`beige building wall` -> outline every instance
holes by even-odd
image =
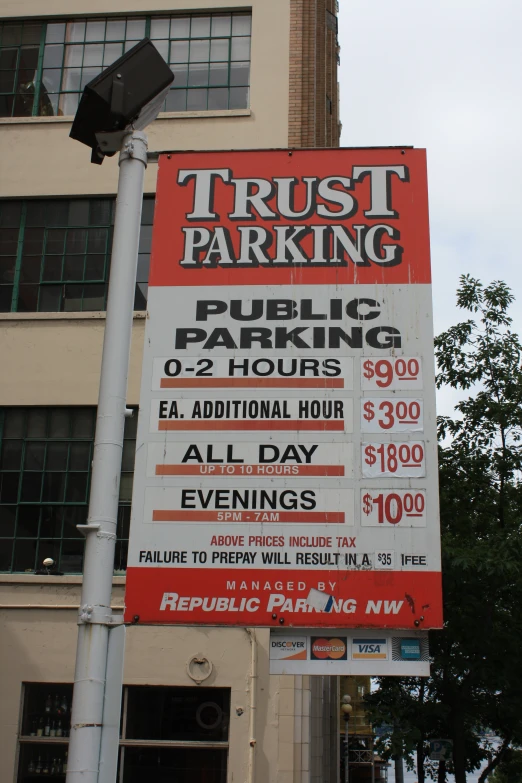
[[[3,376],[0,386],[0,406],[33,405],[51,406],[56,405],[97,405],[99,381],[105,321],[105,313],[0,313],[0,366],[10,369]],[[145,324],[145,313],[135,313],[132,336],[127,403],[134,406],[138,405]]]
[[[187,672],[187,664],[194,656],[207,658],[213,665],[212,673],[203,686],[231,688],[228,770],[227,780],[248,783],[334,783],[338,767],[337,678],[269,675],[269,630],[139,626],[130,626],[127,630],[124,675],[124,685],[194,686]],[[73,683],[77,630],[77,613],[80,601],[81,576],[50,577],[27,575],[5,575],[0,578],[0,692],[2,696],[0,710],[0,783],[14,783],[18,764],[18,736],[23,682]],[[112,606],[115,611],[122,610],[125,577],[114,577]]]
[[[337,780],[335,762],[328,763],[328,773],[311,773],[312,758],[323,752],[330,724],[323,718],[324,694],[331,691],[332,683],[314,684],[311,677],[269,676],[269,631],[261,629],[253,636],[243,629],[132,627],[128,630],[124,684],[191,685],[185,665],[194,654],[203,654],[214,663],[213,673],[205,685],[232,688],[228,781],[270,783],[332,783]],[[211,0],[113,0],[47,0],[0,0],[0,18],[124,14],[252,8],[252,35],[250,109],[236,111],[162,114],[149,130],[149,150],[232,149],[288,147],[289,138],[290,84],[290,9],[295,0],[229,0],[224,4]],[[18,727],[22,682],[73,682],[77,632],[76,613],[80,598],[81,577],[44,577],[33,575],[0,575],[0,783],[13,783],[16,777]],[[95,405],[97,400],[105,315],[101,313],[0,313],[0,405]],[[106,195],[116,193],[118,171],[117,158],[107,159],[101,167],[90,165],[90,150],[68,138],[71,117],[0,119],[0,198]],[[138,405],[145,313],[135,313],[127,403]],[[155,193],[157,164],[149,163],[144,191]],[[123,606],[124,577],[114,578],[114,606]],[[329,757],[337,759],[335,748],[328,745]]]
[[[202,149],[232,149],[286,147],[288,143],[289,86],[290,0],[253,0],[247,5],[239,0],[227,0],[226,8],[252,9],[251,88],[250,109],[237,111],[163,114],[148,130],[150,151]],[[0,384],[0,405],[96,404],[98,395],[98,378],[103,337],[104,315],[89,313],[64,318],[64,314],[0,314],[0,366],[10,368],[6,383]],[[69,138],[71,117],[30,118],[0,118],[0,194],[2,198],[101,195],[116,194],[118,173],[117,156],[105,160],[102,166],[91,165],[89,148]],[[58,0],[44,4],[39,0],[2,0],[0,4],[0,18],[107,14],[107,4],[99,0],[93,2]],[[143,0],[112,0],[109,13],[200,11],[224,8],[217,0],[159,0],[144,10]],[[144,328],[137,315],[134,325],[128,404],[137,404]],[[146,173],[145,193],[155,193],[158,163],[150,162]]]
[[[289,70],[289,36],[290,0],[252,0],[248,3],[232,0],[221,3],[210,0],[156,0],[153,5],[142,0],[112,0],[109,6],[102,0],[68,2],[64,0],[44,3],[40,0],[3,0],[0,4],[0,18],[86,15],[142,12],[146,14],[182,11],[202,11],[216,9],[252,9],[251,78],[250,109],[220,112],[178,113],[163,114],[148,130],[150,150],[236,149],[288,147]],[[70,119],[63,117],[39,118],[0,118],[1,197],[17,197],[97,194],[115,194],[117,185],[117,157],[105,161],[101,167],[89,164],[90,153],[88,148],[69,138]],[[147,193],[154,193],[158,166],[149,163],[144,188]]]
[[[293,734],[281,716],[279,700],[288,692],[293,693],[293,677],[286,678],[285,689],[280,691],[280,678],[268,676],[268,632],[264,630],[187,628],[129,626],[127,631],[124,677],[125,685],[194,686],[187,672],[187,663],[195,656],[205,656],[212,664],[212,673],[203,686],[231,688],[228,779],[246,781],[250,755],[259,781],[295,782],[287,775],[280,778],[277,765],[281,747],[285,748]],[[0,713],[0,783],[12,783],[15,776],[22,682],[73,683],[77,632],[77,611],[80,601],[81,577],[39,577],[14,575],[2,577],[0,588],[0,691],[2,695]],[[125,577],[115,577],[112,604],[115,611],[123,607]],[[252,706],[256,709],[251,735]],[[287,766],[286,771],[292,773],[292,768]]]

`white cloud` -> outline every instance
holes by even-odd
[[[522,55],[519,32],[522,27],[522,3],[518,0],[436,0],[342,0],[339,17],[342,140],[343,146],[392,146],[406,144],[427,148],[436,332],[468,316],[455,309],[455,293],[460,273],[470,273],[487,283],[495,279],[503,279],[519,298],[512,312],[517,330],[522,331],[522,255],[520,251],[522,203],[522,93],[520,86]],[[452,395],[443,394],[438,401],[446,413]]]

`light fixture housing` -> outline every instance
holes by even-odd
[[[157,117],[174,77],[170,68],[163,59],[149,38],[144,38],[85,86],[70,132],[70,137],[90,147],[92,151],[91,162],[101,164],[105,155],[112,155],[120,149],[123,136],[128,129],[142,130]]]

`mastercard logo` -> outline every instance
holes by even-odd
[[[347,660],[347,640],[342,638],[333,638],[313,637],[311,647],[311,660],[323,660],[327,659],[338,660]]]

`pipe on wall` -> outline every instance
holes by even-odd
[[[255,778],[256,728],[255,723],[256,719],[257,699],[257,640],[255,628],[244,628],[249,637],[251,648],[250,687],[250,714],[249,731],[250,737],[249,744],[248,775],[247,779],[248,783],[255,783]]]

